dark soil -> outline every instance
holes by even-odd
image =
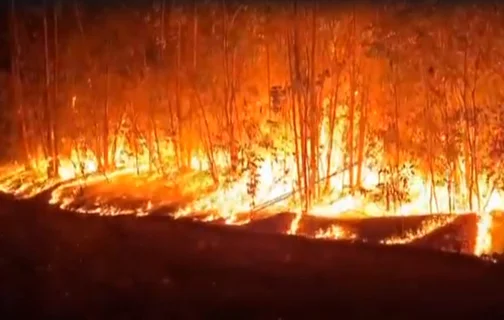
[[[3,319],[19,318],[118,319],[298,319],[352,318],[367,319],[385,314],[403,319],[461,317],[465,319],[502,318],[504,314],[504,267],[488,263],[474,257],[404,246],[392,247],[336,241],[323,241],[252,231],[245,228],[231,228],[157,216],[137,218],[131,216],[107,217],[77,215],[50,208],[38,200],[18,201],[2,196],[0,200],[0,307]]]

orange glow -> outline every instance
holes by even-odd
[[[419,229],[413,231],[409,231],[403,236],[396,236],[383,240],[382,243],[387,244],[406,244],[422,238],[436,230],[448,225],[455,220],[456,216],[448,215],[444,217],[439,217],[435,219],[424,220],[421,225]]]
[[[11,92],[5,117],[16,134],[11,138],[17,154],[30,160],[0,167],[0,190],[23,200],[46,194],[49,204],[63,210],[100,215],[161,215],[227,225],[244,225],[287,212],[294,218],[280,231],[288,235],[327,239],[361,239],[357,229],[347,230],[342,220],[393,217],[409,218],[430,215],[418,229],[383,237],[382,245],[413,243],[449,225],[463,214],[477,214],[473,252],[478,257],[492,252],[492,225],[497,224],[492,212],[504,210],[504,109],[502,105],[503,69],[495,64],[504,56],[504,47],[493,39],[501,39],[501,11],[460,7],[452,12],[399,8],[412,16],[405,25],[398,8],[373,7],[345,12],[343,7],[331,14],[327,6],[235,6],[202,3],[190,8],[180,5],[102,11],[99,19],[79,6],[61,6],[61,23],[49,22],[55,29],[32,37],[21,7],[12,12],[12,57]],[[310,223],[324,220],[330,227],[311,232]],[[84,21],[65,21],[66,16]],[[177,19],[166,19],[177,11]]]
[[[260,147],[256,151],[263,159],[257,167],[257,191],[252,196],[247,188],[252,175],[247,171],[234,181],[225,182],[226,174],[224,170],[228,165],[228,155],[221,150],[214,155],[216,166],[221,168],[219,178],[221,182],[214,191],[206,192],[210,186],[208,176],[192,176],[193,181],[179,183],[187,184],[193,194],[201,194],[174,214],[175,218],[190,217],[206,221],[221,219],[227,224],[245,224],[260,217],[288,211],[297,214],[286,233],[296,235],[305,214],[328,218],[398,216],[420,215],[430,212],[453,213],[445,217],[424,221],[420,229],[400,237],[385,239],[383,244],[406,244],[422,237],[452,222],[458,213],[470,212],[465,200],[468,195],[461,191],[456,197],[451,210],[447,207],[449,196],[445,187],[433,186],[415,174],[409,178],[411,200],[387,209],[383,203],[373,201],[365,194],[357,192],[352,195],[345,192],[343,187],[349,179],[349,170],[344,168],[345,151],[341,147],[343,128],[337,127],[332,138],[331,154],[328,159],[328,118],[323,121],[320,133],[321,151],[319,160],[320,176],[324,177],[329,159],[331,164],[330,172],[336,173],[328,178],[328,188],[311,206],[306,213],[297,191],[297,173],[295,156],[287,154],[273,155]],[[82,153],[72,150],[70,158],[60,160],[59,178],[46,180],[41,169],[43,162],[31,172],[18,167],[4,168],[0,186],[1,190],[23,198],[30,197],[59,183],[58,187],[53,190],[50,202],[64,209],[80,212],[106,215],[127,214],[145,215],[163,204],[146,199],[136,208],[125,209],[97,202],[92,210],[73,207],[78,198],[77,189],[117,179],[121,176],[133,176],[142,172],[144,179],[162,179],[148,173],[149,161],[147,157],[133,158],[124,150],[128,147],[123,139],[113,156],[116,169],[106,174],[99,174],[97,158],[89,151]],[[480,209],[474,253],[480,255],[491,251],[491,238],[492,210],[504,208],[501,191],[491,189],[481,180],[480,188],[484,206]],[[368,190],[376,190],[380,180],[378,170],[372,166],[379,159],[365,159],[362,171],[362,187]],[[335,225],[327,230],[320,230],[313,236],[317,238],[352,239],[357,236]],[[196,172],[204,172],[210,169],[209,159],[202,153],[194,153],[190,160],[191,169]],[[268,134],[270,129],[263,125],[262,134]],[[436,194],[437,204],[432,203],[432,193]],[[169,154],[170,146],[166,146],[165,154]]]
[[[331,227],[325,230],[321,229],[318,230],[315,235],[315,238],[336,239],[356,239],[357,237],[356,235],[346,230],[342,227],[337,225],[332,225]]]

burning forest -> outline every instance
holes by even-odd
[[[43,8],[9,2],[10,69],[4,72],[2,121],[9,124],[3,132],[4,162],[0,172],[0,190],[23,200],[44,194],[48,204],[84,214],[114,215],[125,214],[165,214],[177,219],[189,219],[248,228],[261,228],[261,224],[276,223],[275,232],[324,239],[374,240],[384,244],[406,244],[425,240],[433,234],[457,224],[470,224],[465,233],[467,246],[455,250],[480,255],[502,250],[504,241],[499,235],[500,211],[504,209],[503,159],[504,89],[504,6],[471,7],[466,5],[435,8],[423,4],[403,6],[365,5],[332,6],[326,3],[304,2],[257,4],[218,2],[183,4],[159,0],[140,7],[112,6],[99,9],[74,1],[48,2]],[[376,221],[393,224],[386,233],[369,227]]]

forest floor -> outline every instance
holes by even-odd
[[[385,314],[406,318],[424,318],[430,314],[438,317],[461,316],[467,318],[498,317],[504,315],[503,300],[504,267],[469,256],[406,246],[383,246],[342,241],[325,241],[275,234],[273,225],[289,219],[288,213],[242,227],[227,227],[159,216],[138,217],[130,216],[104,217],[93,215],[77,215],[48,206],[39,199],[16,201],[7,196],[0,196],[0,307],[3,318],[60,318],[183,319],[218,318],[228,317],[257,319],[330,318],[361,318]],[[361,222],[361,230],[394,229],[398,222],[382,222],[386,227],[377,226],[381,222]],[[446,236],[454,226],[432,239],[455,239]],[[472,217],[468,215],[457,223],[465,225]]]
[[[65,192],[78,193],[69,207],[78,210],[84,210],[88,212],[98,212],[108,214],[109,208],[111,214],[121,213],[126,214],[134,212],[136,208],[145,208],[143,213],[159,216],[171,216],[183,203],[187,203],[194,199],[195,194],[205,194],[205,189],[211,188],[211,182],[207,176],[190,173],[180,175],[174,175],[169,179],[152,176],[138,176],[134,174],[126,174],[109,179],[90,183],[84,183],[81,187],[73,185]],[[334,225],[341,227],[359,239],[368,242],[376,243],[394,237],[402,237],[408,233],[414,233],[421,229],[422,224],[439,219],[446,219],[448,215],[426,215],[422,216],[365,218],[359,217],[352,218],[352,214],[348,214],[344,218],[332,218],[313,216],[304,217],[299,230],[299,234],[309,237],[314,237],[318,232],[330,229]],[[456,216],[453,222],[447,224],[426,237],[416,239],[408,244],[417,246],[448,251],[465,252],[472,252],[475,237],[477,217],[469,214]],[[245,213],[239,217],[251,218],[250,222],[240,228],[263,233],[287,233],[295,216],[291,213],[272,214],[265,212],[251,214]],[[192,215],[193,219],[200,220],[206,217],[205,213]],[[225,219],[215,219],[211,224],[225,224]],[[145,209],[149,205],[151,209]]]
[[[84,186],[82,192],[75,200],[73,204],[74,208],[90,210],[97,208],[115,208],[116,212],[124,212],[133,211],[137,208],[145,208],[148,202],[152,207],[147,214],[162,216],[170,216],[184,203],[190,202],[196,194],[203,192],[201,184],[192,182],[192,187],[181,188],[179,181],[205,181],[194,177],[177,177],[171,181],[163,179],[139,179],[135,176],[124,175],[111,180]],[[415,233],[422,229],[423,224],[436,220],[448,219],[448,215],[427,215],[421,216],[365,218],[359,217],[351,218],[350,214],[345,217],[339,218],[332,218],[313,216],[304,216],[298,234],[308,237],[313,237],[319,232],[328,230],[334,226],[338,226],[358,239],[373,243],[377,243],[395,237],[403,237],[408,233]],[[476,236],[477,216],[468,214],[454,217],[454,221],[446,224],[428,236],[413,240],[410,245],[448,251],[463,252],[472,252]],[[277,214],[263,212],[251,214],[245,213],[238,216],[240,220],[246,220],[250,217],[250,222],[237,228],[264,233],[286,234],[295,218],[294,214],[288,212]],[[193,214],[192,219],[202,220],[206,217],[205,213]],[[226,224],[225,219],[217,219],[210,222],[214,224]]]

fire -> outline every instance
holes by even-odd
[[[316,238],[337,239],[356,239],[357,237],[356,235],[349,231],[338,225],[331,225],[328,229],[324,230],[325,229],[320,229],[316,232],[315,237]]]
[[[492,221],[492,215],[489,213],[480,214],[477,226],[477,232],[476,243],[474,251],[474,254],[477,255],[487,254],[491,252],[492,248],[491,249],[492,243],[491,231]]]
[[[347,190],[350,173],[356,176],[359,169],[357,165],[349,166],[343,145],[344,125],[336,125],[332,138],[329,133],[329,120],[325,115],[320,130],[320,144],[318,160],[318,195],[308,207],[300,195],[304,190],[299,188],[298,179],[301,175],[298,171],[292,143],[273,139],[273,143],[286,150],[274,154],[266,148],[258,147],[253,150],[259,160],[253,163],[248,162],[249,168],[229,180],[229,153],[217,149],[212,156],[218,175],[218,182],[213,188],[208,175],[196,177],[198,172],[202,173],[210,171],[213,165],[205,152],[194,152],[189,161],[190,169],[194,174],[191,179],[181,180],[175,177],[180,174],[173,169],[159,173],[163,168],[152,168],[152,152],[143,149],[135,155],[129,152],[128,140],[121,136],[117,138],[115,151],[109,155],[113,165],[102,171],[98,157],[88,149],[72,148],[68,158],[60,157],[57,177],[48,178],[45,170],[49,161],[39,161],[29,169],[14,165],[4,168],[0,181],[0,191],[26,199],[48,189],[52,189],[49,203],[66,210],[105,215],[129,214],[146,215],[152,210],[162,206],[165,202],[145,199],[134,208],[126,209],[97,200],[92,206],[82,207],[74,206],[86,187],[102,184],[125,176],[136,176],[140,179],[151,181],[169,178],[179,185],[185,185],[187,194],[199,195],[195,200],[188,203],[173,214],[175,218],[190,217],[204,221],[222,220],[226,224],[243,224],[280,212],[291,212],[296,215],[286,233],[296,235],[305,215],[309,215],[328,218],[398,216],[422,215],[428,213],[451,213],[442,217],[425,221],[419,230],[407,232],[404,236],[385,239],[383,244],[404,244],[412,242],[452,222],[457,214],[471,211],[467,204],[468,194],[462,191],[452,195],[446,187],[434,185],[422,176],[406,170],[410,199],[397,201],[390,205],[373,199],[371,194],[383,189],[383,178],[376,164],[383,161],[381,156],[367,157],[362,161],[360,190]],[[480,255],[491,251],[491,240],[492,210],[504,208],[504,202],[500,191],[492,188],[482,179],[479,183],[480,197],[474,196],[473,203],[480,203],[476,244],[473,253]],[[334,224],[328,230],[318,230],[314,238],[355,239],[356,235]],[[166,143],[156,157],[173,158],[174,150],[170,143]],[[261,134],[272,137],[278,133],[264,124],[261,128]]]
[[[24,25],[32,10],[10,6],[11,68],[5,82],[12,91],[1,95],[6,132],[16,133],[4,141],[19,145],[15,153],[25,156],[27,161],[0,166],[0,191],[21,199],[35,198],[63,210],[95,215],[134,215],[165,214],[175,218],[240,226],[284,212],[293,215],[280,232],[294,236],[361,240],[358,230],[347,231],[341,220],[432,215],[417,229],[382,240],[383,245],[412,243],[454,222],[458,214],[477,214],[474,255],[492,253],[492,226],[498,220],[491,213],[504,209],[504,111],[501,92],[502,68],[490,62],[500,61],[504,50],[491,40],[500,38],[500,12],[459,8],[454,14],[415,15],[406,25],[393,10],[359,8],[346,13],[338,8],[335,16],[329,6],[257,7],[207,4],[190,9],[177,5],[170,12],[181,12],[180,17],[166,21],[168,7],[164,5],[135,10],[102,10],[99,20],[80,6],[64,6],[36,23],[41,29],[33,39],[30,25]],[[323,221],[332,226],[308,235],[303,232],[311,221]],[[451,34],[462,32],[464,36],[451,41]],[[80,21],[67,23],[65,14]]]
[[[452,215],[447,215],[449,216],[440,217],[433,219],[424,220],[421,225],[420,228],[413,231],[407,231],[405,235],[401,236],[396,236],[383,240],[382,243],[387,244],[406,244],[422,238],[436,230],[448,225],[455,220],[456,216]]]

